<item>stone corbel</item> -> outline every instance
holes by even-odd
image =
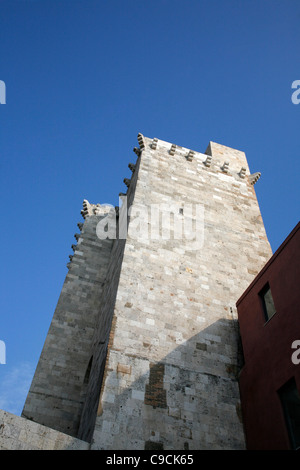
[[[176,150],[176,145],[174,144],[172,144],[169,152],[171,154],[169,155],[174,155]]]
[[[221,168],[224,173],[228,173],[229,163],[230,162],[224,162],[223,166]]]
[[[260,172],[256,172],[256,173],[249,175],[249,181],[251,185],[253,185],[258,181],[261,176],[261,173]]]
[[[245,178],[246,172],[246,168],[244,167],[242,167],[239,173],[239,175],[242,179]]]
[[[140,132],[137,137],[137,138],[139,145],[141,151],[145,148],[144,137]]]
[[[195,152],[191,150],[190,150],[187,156],[186,155],[186,159],[189,161],[192,161],[195,155]]]
[[[154,150],[156,150],[157,146],[158,140],[157,138],[153,138],[151,145],[151,148]]]
[[[136,164],[130,163],[129,162],[128,167],[132,172],[134,172],[136,168]]]
[[[131,181],[131,179],[126,178],[125,177],[123,181],[124,183],[127,187],[128,188],[129,188]]]
[[[84,200],[83,203],[83,210],[81,211],[81,215],[82,215],[84,219],[88,216],[91,215],[92,206],[91,205],[87,200]]]
[[[134,146],[133,150],[135,154],[139,157],[141,153],[141,150],[139,148],[135,147]]]
[[[212,157],[209,155],[208,155],[204,163],[205,166],[209,168],[211,165]]]

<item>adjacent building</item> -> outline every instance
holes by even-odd
[[[251,450],[256,449],[261,450],[300,449],[300,285],[300,222],[294,229],[255,278],[237,302],[238,317],[244,357],[244,365],[241,371],[239,379],[242,409],[247,449]]]

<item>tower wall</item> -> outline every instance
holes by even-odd
[[[77,435],[83,404],[85,397],[89,372],[90,350],[93,333],[100,307],[101,294],[106,276],[113,240],[101,240],[96,237],[96,226],[108,210],[99,206],[94,206],[85,201],[82,213],[85,220],[83,224],[78,224],[82,232],[74,235],[78,242],[73,245],[74,253],[68,266],[69,270],[64,283],[27,398],[23,409],[22,416],[41,424],[73,436]]]
[[[240,360],[235,302],[271,255],[271,249],[267,239],[253,185],[260,174],[250,175],[245,153],[211,142],[204,155],[163,141],[143,138],[138,172],[135,172],[133,200],[127,239],[122,248],[122,259],[111,297],[104,295],[99,317],[111,318],[112,326],[100,399],[92,442],[93,449],[244,449],[243,428],[240,417],[239,393],[237,379]],[[202,220],[197,230],[199,240],[192,240],[192,229],[177,240],[172,229],[170,237],[162,224],[169,218],[170,205],[173,209],[176,231],[180,223]],[[104,354],[98,352],[98,358],[91,373],[86,403],[92,403],[94,411],[100,390],[99,376]],[[142,232],[138,236],[137,210],[146,208],[149,213],[142,224]],[[94,427],[92,413],[85,412],[85,429]],[[93,343],[95,350],[103,332],[100,326],[96,332]],[[200,213],[188,214],[189,205]],[[91,439],[82,432],[78,437]],[[148,237],[143,231],[147,227]]]
[[[129,187],[126,193],[120,193],[120,207],[118,211],[116,239],[114,241],[101,298],[101,308],[99,310],[90,349],[89,355],[93,358],[90,378],[87,390],[87,394],[82,414],[78,435],[80,439],[90,442],[92,438],[97,414],[101,411],[98,410],[99,402],[99,396],[102,384],[109,372],[107,368],[109,358],[111,342],[114,334],[115,322],[115,305],[123,262],[124,251],[126,244],[128,221],[128,209],[133,202],[139,171],[139,165],[140,159],[138,158],[136,164],[129,164],[133,172],[131,180],[126,180]]]
[[[84,202],[83,215],[85,219],[77,244],[23,411],[23,417],[91,443],[91,449],[243,449],[244,443],[237,379],[241,362],[235,302],[272,254],[266,235],[253,185],[261,174],[250,174],[245,153],[211,142],[204,154],[156,139],[149,139],[139,134],[136,165],[130,165],[133,178],[123,180],[128,189],[119,211],[117,237],[100,239],[97,227],[109,220],[108,209]]]

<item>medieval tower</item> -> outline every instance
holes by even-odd
[[[239,398],[238,376],[242,360],[235,303],[272,254],[263,223],[254,188],[260,173],[251,174],[244,152],[211,142],[204,154],[157,139],[147,138],[139,134],[136,161],[129,165],[133,177],[124,180],[127,190],[119,196],[123,203],[117,208],[84,202],[83,221],[79,226],[67,274],[22,414],[23,418],[89,443],[89,449],[123,450],[128,449],[245,449]]]

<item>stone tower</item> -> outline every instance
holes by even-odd
[[[39,423],[88,442],[91,449],[191,449],[244,449],[244,439],[239,400],[238,375],[242,361],[235,303],[272,254],[267,238],[254,189],[259,173],[250,174],[245,153],[211,142],[204,154],[157,139],[150,139],[138,134],[137,162],[128,165],[132,173],[131,179],[123,179],[128,191],[120,195],[122,202],[119,208],[90,204],[85,200],[82,213],[85,223],[80,224],[68,272],[23,411],[23,416]]]

